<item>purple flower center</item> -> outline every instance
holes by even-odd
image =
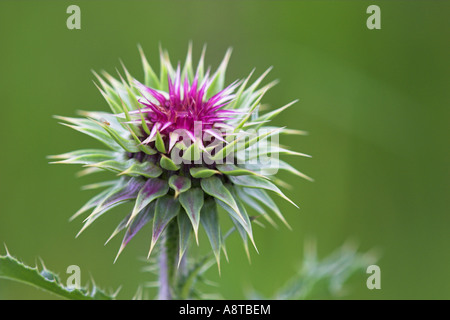
[[[237,85],[237,82],[207,98],[212,81],[209,77],[207,73],[200,84],[196,74],[191,84],[186,77],[182,83],[180,75],[180,70],[178,67],[174,81],[168,76],[168,93],[164,93],[140,84],[138,85],[144,94],[142,99],[139,99],[139,103],[145,107],[138,111],[145,115],[145,119],[152,131],[148,140],[158,131],[163,135],[167,136],[172,132],[178,129],[183,129],[190,137],[194,137],[196,127],[201,126],[202,133],[211,131],[217,123],[223,123],[238,112],[234,110],[230,110],[225,108],[235,96],[233,92]]]

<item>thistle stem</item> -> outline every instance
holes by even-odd
[[[170,300],[174,299],[174,295],[177,281],[177,269],[176,265],[178,241],[177,230],[177,224],[172,221],[167,227],[162,237],[160,254],[159,257],[159,286],[158,300]]]
[[[165,246],[165,236],[162,240],[162,242],[161,249],[159,257],[159,290],[158,299],[161,300],[171,300],[171,296],[169,280],[168,272],[167,253]]]

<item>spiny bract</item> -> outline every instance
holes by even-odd
[[[149,255],[163,232],[170,223],[176,224],[178,232],[178,256],[180,261],[189,243],[190,236],[193,231],[197,242],[200,223],[204,228],[218,263],[225,242],[219,226],[218,207],[222,207],[231,219],[243,242],[248,255],[248,238],[253,244],[252,225],[247,209],[253,209],[273,224],[272,220],[265,210],[264,205],[287,224],[279,209],[266,191],[271,191],[290,201],[277,186],[284,183],[273,176],[279,168],[302,177],[309,178],[278,158],[279,154],[307,155],[288,150],[278,145],[278,134],[302,134],[302,132],[268,125],[271,119],[296,101],[268,113],[260,114],[261,100],[265,93],[275,82],[259,87],[270,68],[251,84],[250,79],[253,72],[245,79],[225,87],[225,73],[232,50],[228,50],[218,69],[211,75],[209,70],[204,69],[204,48],[196,69],[193,68],[191,45],[183,67],[173,68],[166,50],[160,50],[160,75],[157,76],[139,46],[145,76],[144,83],[137,82],[123,66],[125,78],[118,74],[118,79],[105,72],[102,77],[94,73],[100,84],[99,90],[107,102],[112,112],[79,112],[84,118],[57,117],[63,124],[103,142],[110,150],[96,149],[79,150],[52,157],[58,163],[84,165],[83,175],[105,170],[118,174],[116,179],[88,186],[86,188],[107,188],[89,201],[72,218],[94,209],[86,219],[80,233],[101,216],[117,205],[130,201],[134,201],[134,208],[119,224],[108,241],[120,232],[126,230],[118,255],[140,229],[147,223],[152,223],[152,235]]]

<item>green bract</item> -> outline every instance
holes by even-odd
[[[282,214],[269,195],[275,194],[291,202],[278,187],[285,184],[274,177],[278,169],[287,171],[303,178],[310,179],[288,164],[278,159],[279,154],[309,156],[280,147],[277,137],[281,134],[303,134],[299,131],[269,125],[271,119],[294,103],[263,114],[261,102],[264,95],[276,82],[260,86],[269,69],[251,83],[251,74],[241,81],[225,86],[225,73],[231,51],[227,52],[219,67],[212,75],[204,67],[204,49],[197,67],[193,66],[190,46],[184,66],[172,67],[167,51],[161,50],[159,76],[155,72],[140,49],[144,73],[144,81],[140,84],[123,66],[123,74],[115,78],[104,71],[103,76],[95,74],[99,83],[99,89],[109,106],[112,112],[81,112],[82,118],[57,117],[63,124],[88,135],[101,142],[107,149],[89,149],[79,150],[52,157],[56,163],[80,164],[86,167],[79,175],[90,174],[104,170],[112,173],[115,179],[87,186],[88,189],[103,188],[101,192],[86,203],[73,217],[90,211],[80,232],[111,209],[122,203],[133,202],[134,208],[119,224],[108,241],[125,229],[125,233],[119,253],[145,224],[152,224],[150,253],[170,223],[177,226],[171,230],[178,233],[178,264],[184,255],[193,235],[198,243],[198,234],[200,226],[204,228],[218,264],[225,237],[221,232],[219,220],[227,216],[231,219],[248,252],[248,238],[254,245],[251,212],[255,212],[273,223],[266,209],[287,224]],[[218,213],[218,208],[222,208],[224,213]]]

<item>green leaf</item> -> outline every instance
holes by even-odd
[[[204,229],[210,242],[218,267],[220,274],[220,252],[222,245],[222,239],[216,205],[215,201],[211,199],[205,201],[205,203],[201,211],[201,222]]]
[[[212,96],[214,94],[224,89],[225,72],[227,68],[228,63],[231,56],[232,49],[230,48],[229,48],[226,53],[220,65],[217,70],[211,78],[211,82],[206,94],[208,98]]]
[[[90,225],[97,219],[105,213],[111,209],[123,203],[132,199],[136,198],[138,191],[142,187],[143,183],[142,179],[133,178],[125,181],[110,189],[109,193],[102,199],[91,214],[84,220],[85,223],[82,228],[77,235],[77,237]]]
[[[115,187],[111,187],[111,188],[105,190],[98,194],[92,198],[77,211],[69,220],[70,221],[74,220],[77,217],[88,210],[93,208],[97,206],[111,191]],[[117,186],[121,185],[117,182]]]
[[[140,151],[137,144],[132,140],[127,139],[122,137],[119,133],[108,125],[104,123],[99,122],[93,119],[92,120],[94,121],[110,134],[110,135],[116,142],[118,144],[126,151],[131,153],[135,153]]]
[[[166,156],[161,154],[160,165],[163,168],[170,171],[178,171],[180,168],[180,166],[174,163],[170,158]]]
[[[85,288],[76,289],[65,286],[56,274],[48,270],[44,267],[40,272],[37,267],[33,268],[22,263],[8,253],[4,256],[0,256],[0,278],[2,278],[24,283],[51,293],[63,298],[74,300],[111,300],[115,298],[115,295],[108,295],[94,285],[90,291]]]
[[[169,222],[176,216],[177,216],[180,209],[180,205],[178,201],[171,196],[167,195],[163,197],[158,199],[156,203],[155,213],[153,221],[152,236],[151,244],[148,256],[150,255],[157,241]]]
[[[126,161],[108,160],[93,164],[87,165],[89,167],[101,168],[101,169],[113,172],[119,173],[119,174],[123,172],[133,165],[133,164],[138,163],[133,159],[131,159]]]
[[[74,118],[55,116],[55,118],[74,124],[70,124],[61,122],[61,124],[71,128],[87,135],[88,135],[101,142],[106,146],[113,150],[121,150],[121,148],[111,136],[107,133],[99,126],[94,122],[87,119]]]
[[[282,128],[276,128],[272,130],[268,130],[257,135],[246,141],[244,142],[246,143],[239,144],[237,148],[236,147],[236,152],[239,151],[246,149],[253,146],[254,145],[258,142],[268,138],[268,137],[277,133],[284,129]],[[260,157],[264,153],[259,150],[256,150],[259,152],[255,152],[256,156]],[[267,150],[269,148],[264,148],[263,151]],[[269,145],[272,147],[272,144]],[[261,149],[261,148],[262,147],[258,148]]]
[[[245,80],[240,86],[237,92],[235,97],[231,103],[230,103],[228,108],[231,109],[235,109],[235,108],[240,106],[239,103],[240,98],[250,79],[254,72],[254,70],[251,71],[251,72]]]
[[[191,187],[191,181],[189,178],[182,176],[174,175],[170,177],[168,182],[170,187],[175,191],[175,198],[177,198],[179,194],[184,192],[190,189]]]
[[[133,162],[133,164],[125,170],[119,173],[119,175],[138,176],[143,176],[147,178],[155,178],[159,177],[162,173],[162,172],[161,168],[160,168],[151,162],[147,161],[145,161],[141,163],[137,162]]]
[[[236,126],[233,132],[235,133],[239,131],[250,118],[252,114],[259,105],[259,103],[264,95],[265,95],[266,91],[262,91],[257,98],[256,101],[255,100],[246,114]]]
[[[182,73],[181,73],[183,78],[180,80],[184,81],[185,78],[187,78],[191,84],[193,81],[194,75],[193,71],[192,62],[192,43],[190,42],[188,47],[188,51],[185,62],[183,68]]]
[[[141,144],[141,142],[137,135],[136,135],[130,127],[129,129],[130,133],[135,141],[139,150],[140,150],[149,155],[153,155],[157,153],[157,151],[153,149],[149,146],[144,144]]]
[[[172,76],[174,72],[170,60],[168,52],[160,47],[160,76],[159,81],[160,87],[158,88],[162,91],[167,92],[168,90],[168,75]]]
[[[195,178],[207,178],[212,176],[216,174],[220,174],[220,172],[216,170],[206,168],[202,167],[195,167],[190,169],[190,174]]]
[[[280,160],[278,160],[278,165],[280,170],[285,170],[300,177],[312,182],[315,180],[304,174],[293,167],[284,161]]]
[[[245,187],[241,189],[246,193],[266,206],[274,212],[283,223],[290,229],[292,228],[290,226],[283,216],[275,202],[272,199],[263,189],[259,189],[247,188]]]
[[[117,182],[117,180],[112,180],[108,181],[104,181],[91,184],[85,185],[80,188],[83,190],[92,190],[102,188],[109,187],[116,184]]]
[[[111,235],[107,240],[104,245],[108,244],[113,238],[123,230],[127,228],[127,224],[131,215],[131,213],[130,213],[123,219],[121,221],[117,226]]]
[[[253,237],[252,228],[250,220],[244,206],[239,200],[239,198],[235,196],[236,203],[238,204],[239,210],[241,214],[240,216],[236,214],[236,212],[229,206],[223,202],[219,200],[216,199],[216,202],[228,212],[233,221],[239,223],[240,227],[244,229],[248,236],[251,240],[256,250],[258,251],[255,244]]]
[[[183,153],[182,159],[189,161],[196,161],[200,160],[201,156],[201,154],[199,146],[199,142],[195,141],[197,142],[192,143]]]
[[[228,156],[229,154],[235,150],[235,145],[239,142],[239,138],[236,138],[231,142],[221,149],[217,151],[218,152],[209,158],[214,161],[221,160]]]
[[[113,151],[97,149],[82,149],[84,150],[79,150],[59,155],[51,156],[47,158],[54,159],[62,159],[58,161],[50,162],[53,164],[91,164],[99,162],[113,159],[117,157],[117,153]]]
[[[132,223],[128,227],[121,244],[120,248],[114,261],[114,264],[123,250],[126,246],[131,240],[142,228],[144,226],[153,219],[154,215],[155,207],[154,203],[152,203],[146,207],[142,210],[139,213],[134,219],[129,215],[128,219],[125,223],[125,225],[122,223],[117,227],[110,239],[124,228],[128,224],[131,219]]]
[[[245,204],[252,208],[258,213],[266,219],[270,224],[276,228],[278,228],[276,224],[268,214],[266,211],[255,198],[252,197],[244,191],[242,187],[236,186],[233,188],[235,189],[238,196]],[[247,189],[250,190],[256,190],[254,189]]]
[[[196,69],[196,74],[198,74],[198,81],[200,84],[203,80],[204,76],[204,64],[206,49],[206,44],[205,44],[202,49],[201,55]]]
[[[241,214],[237,205],[234,198],[229,191],[223,184],[221,180],[217,176],[212,176],[212,177],[201,180],[201,186],[204,191],[211,196],[218,199],[222,201],[232,208],[237,214],[242,219],[244,219]]]
[[[166,152],[165,143],[164,145],[164,140],[163,140],[159,131],[158,132],[157,130],[156,135],[155,145],[158,151],[165,154]]]
[[[260,128],[264,121],[270,120],[275,117],[283,111],[291,106],[297,102],[299,101],[297,100],[295,100],[291,102],[282,107],[279,108],[271,112],[265,114],[255,119],[255,122],[261,122],[260,124],[256,126],[256,130]]]
[[[203,191],[199,188],[192,188],[184,192],[179,196],[179,200],[182,206],[186,212],[192,224],[194,231],[197,244],[198,244],[198,231],[200,220],[200,213],[204,203],[204,195]]]
[[[233,176],[246,175],[255,175],[260,176],[260,175],[250,170],[243,168],[237,166],[233,164],[226,164],[222,165],[217,165],[216,167],[220,172],[224,174]]]
[[[192,227],[191,223],[189,218],[185,212],[180,212],[177,217],[179,236],[179,242],[178,263],[178,268],[180,264],[180,263],[189,244],[189,243]]]
[[[144,71],[145,80],[145,84],[147,87],[156,88],[160,88],[160,82],[156,74],[153,70],[148,62],[147,58],[146,58],[142,48],[140,45],[138,47],[140,54]]]
[[[136,199],[135,204],[130,218],[127,224],[130,224],[140,211],[154,200],[167,194],[169,188],[168,183],[164,180],[152,178],[149,178],[142,187],[139,192]]]
[[[283,193],[279,188],[269,181],[265,179],[258,176],[250,176],[229,176],[230,181],[237,185],[249,188],[266,189],[274,192],[298,208],[298,206]]]
[[[227,186],[230,192],[233,196],[236,202],[241,213],[242,218],[233,213],[230,207],[223,203],[221,204],[228,212],[233,222],[239,224],[240,228],[238,231],[241,235],[243,229],[250,239],[256,251],[259,253],[254,240],[253,235],[252,226],[251,221],[255,218],[251,218],[247,213],[246,207],[243,205],[247,203],[241,199],[238,194],[237,186]],[[246,247],[247,255],[248,253],[248,248]],[[247,257],[250,259],[250,256]],[[245,243],[246,246],[246,240]]]
[[[94,75],[100,83],[103,88],[103,89],[98,86],[94,81],[94,83],[104,98],[107,102],[111,110],[114,114],[118,114],[121,113],[122,108],[120,106],[120,98],[119,96],[114,89],[103,80],[103,78],[94,71],[93,72]]]
[[[233,224],[238,232],[242,240],[247,257],[250,263],[251,260],[248,243],[247,231],[246,231],[238,220],[237,220],[232,216],[230,216],[231,221],[232,219]]]

